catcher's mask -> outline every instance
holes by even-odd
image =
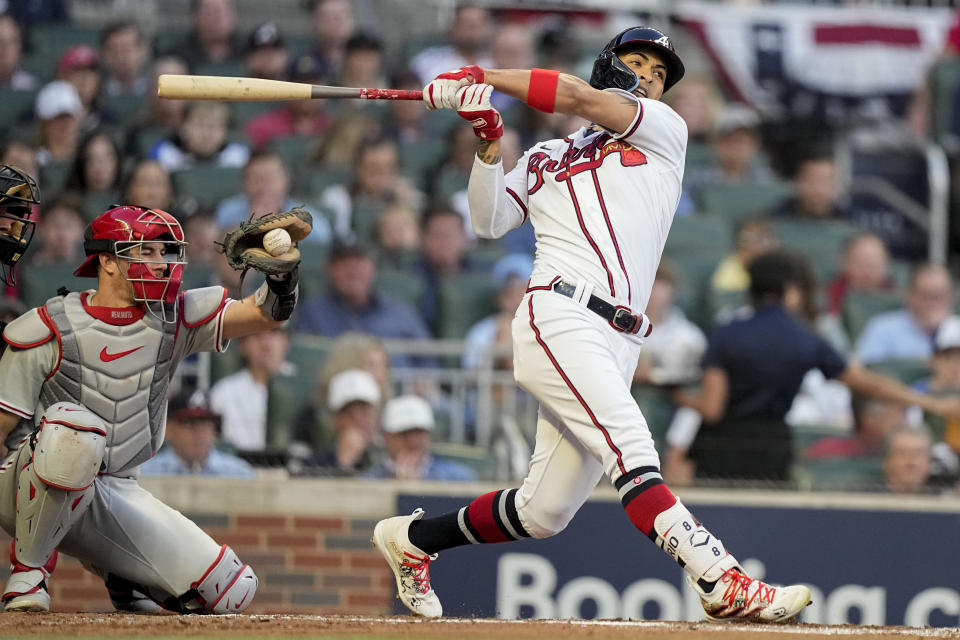
[[[644,48],[651,48],[663,57],[667,70],[664,86],[664,94],[683,77],[685,69],[668,36],[654,28],[640,26],[626,29],[615,36],[603,49],[594,62],[589,84],[597,89],[616,88],[631,92],[639,85],[639,79],[635,73],[618,58],[617,51],[631,45],[636,46],[640,45]]]
[[[0,165],[0,280],[9,287],[16,284],[15,266],[28,249],[34,234],[35,222],[29,219],[32,212],[32,206],[40,203],[40,192],[34,179],[21,170],[9,165]]]
[[[161,303],[159,316],[162,320],[172,322],[176,318],[167,318],[167,305],[174,305],[181,285],[185,258],[186,243],[181,225],[170,213],[157,209],[150,209],[129,205],[113,207],[99,216],[90,224],[85,233],[84,248],[87,258],[73,273],[79,277],[96,277],[99,253],[110,253],[130,264],[124,277],[133,285],[135,301],[147,304],[148,309],[154,311],[149,303]],[[149,267],[162,261],[165,266],[163,274],[157,277]],[[161,251],[156,255],[156,244],[161,245]]]

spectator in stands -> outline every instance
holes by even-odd
[[[926,359],[931,356],[937,331],[946,318],[950,315],[954,300],[953,285],[949,271],[944,266],[933,264],[920,264],[913,269],[906,297],[906,305],[903,309],[882,313],[872,318],[864,328],[857,342],[856,349],[857,356],[865,365],[893,359]]]
[[[723,100],[713,79],[707,77],[688,74],[684,76],[684,82],[679,85],[663,100],[677,112],[686,123],[689,137],[689,145],[708,145],[711,134],[715,129],[716,121],[723,107]]]
[[[224,439],[239,450],[258,451],[266,450],[274,440],[273,435],[267,432],[267,384],[272,375],[292,375],[292,365],[286,361],[289,345],[289,337],[285,328],[278,328],[273,330],[245,336],[239,340],[239,350],[245,361],[245,367],[241,370],[223,378],[213,385],[210,394],[211,408],[223,417]]]
[[[100,55],[103,71],[102,91],[109,96],[131,95],[140,96],[145,94],[150,84],[146,71],[148,59],[148,46],[145,36],[137,23],[129,20],[110,23],[102,30],[100,38]]]
[[[412,260],[412,256],[420,249],[421,245],[419,224],[417,218],[417,212],[405,205],[393,205],[383,210],[378,217],[376,232],[376,243],[381,265],[388,265],[396,268],[405,266]]]
[[[863,232],[852,237],[844,244],[842,271],[826,286],[827,308],[828,312],[837,315],[842,314],[844,298],[848,292],[872,293],[893,290],[895,286],[889,272],[889,256],[883,240],[873,233]]]
[[[930,450],[931,442],[929,434],[922,428],[901,428],[889,434],[883,466],[886,488],[889,492],[900,493],[923,493],[929,491],[928,483],[932,471]]]
[[[816,442],[805,451],[804,457],[809,460],[829,458],[883,457],[886,441],[891,433],[907,425],[905,406],[876,398],[872,398],[861,394],[853,394],[851,398],[851,407],[854,418],[854,433],[847,437],[827,437]]]
[[[45,201],[42,207],[41,223],[36,227],[40,244],[39,250],[30,252],[28,259],[30,265],[45,264],[71,265],[83,260],[83,243],[85,223],[81,202],[76,194],[66,192],[51,200]],[[61,283],[50,283],[54,285],[50,293]]]
[[[710,140],[710,159],[701,165],[691,167],[685,175],[683,183],[684,191],[696,202],[703,186],[716,183],[737,183],[758,184],[769,183],[775,178],[762,152],[762,143],[759,132],[760,118],[752,108],[742,104],[729,104],[719,113]]]
[[[748,270],[750,263],[758,256],[778,247],[780,243],[773,226],[769,221],[762,218],[751,218],[741,221],[737,226],[734,251],[717,266],[710,279],[710,290],[717,292],[745,292],[750,285]]]
[[[345,54],[346,41],[355,33],[356,23],[353,5],[347,0],[316,0],[313,11],[313,23],[316,39],[314,46],[309,55],[314,58],[319,66],[330,73],[331,77],[335,77],[339,75]]]
[[[432,46],[416,54],[411,60],[409,66],[420,77],[421,85],[425,85],[438,75],[450,70],[473,64],[488,68],[493,64],[487,50],[493,33],[493,23],[489,10],[484,7],[468,3],[459,3],[456,7],[453,18],[447,33],[449,44]]]
[[[830,154],[814,154],[805,157],[800,160],[793,174],[794,194],[772,208],[768,215],[777,218],[822,219],[832,219],[849,220],[852,215],[850,210],[840,205],[838,200],[837,173],[835,162]]]
[[[439,459],[431,453],[432,436],[435,426],[433,409],[425,399],[415,395],[404,395],[388,401],[384,407],[382,425],[386,455],[363,476],[371,478],[405,480],[456,481],[476,481],[476,475],[473,470],[454,462]]]
[[[86,135],[81,141],[71,174],[65,188],[77,190],[84,194],[97,194],[103,196],[108,204],[119,201],[121,176],[121,157],[119,148],[112,137],[104,130],[97,130]],[[99,215],[103,210],[92,212],[93,216]]]
[[[221,241],[223,236],[221,228],[213,215],[203,211],[198,211],[186,219],[183,223],[185,238],[189,236],[190,240],[185,249],[190,271],[200,271],[208,275],[216,270],[217,254],[215,242]]]
[[[54,163],[72,163],[75,157],[79,140],[79,121],[83,114],[83,107],[76,89],[70,83],[60,80],[55,80],[44,86],[37,94],[35,106],[36,116],[39,121],[40,147],[37,153],[37,164],[42,167]]]
[[[3,13],[0,16],[0,88],[4,88],[19,91],[31,91],[37,89],[38,81],[34,75],[22,69],[21,65],[23,49],[23,40],[20,26],[11,14]]]
[[[165,53],[178,55],[184,59],[190,69],[195,72],[205,66],[224,64],[241,59],[243,52],[237,33],[237,15],[234,0],[191,0],[191,29],[186,39]]]
[[[337,337],[349,331],[358,331],[386,339],[424,339],[431,336],[419,314],[404,302],[375,290],[375,264],[368,250],[362,244],[343,242],[333,244],[328,263],[328,278],[330,290],[326,295],[302,301],[295,317],[295,330],[331,337]],[[392,358],[393,366],[405,366],[417,360],[407,356],[397,355]]]
[[[180,75],[188,73],[186,65],[180,58],[169,56],[158,58],[153,64],[151,78],[151,88],[144,97],[145,108],[142,116],[137,122],[130,124],[125,144],[127,155],[140,157],[150,150],[156,140],[165,136],[172,136],[182,125],[188,102],[183,100],[172,100],[158,97],[156,88],[159,76],[163,74],[173,74]]]
[[[535,67],[534,34],[528,26],[514,23],[509,23],[497,26],[490,42],[490,52],[493,68],[504,69],[527,69]],[[518,100],[498,91],[491,99],[494,106],[501,111],[523,104]]]
[[[273,22],[267,22],[259,25],[248,35],[246,52],[244,60],[247,76],[275,80],[285,80],[289,62],[289,55],[286,42],[277,24]]]
[[[165,438],[165,444],[159,453],[141,467],[142,475],[203,475],[244,478],[254,477],[254,470],[245,460],[219,450],[214,446],[222,427],[221,415],[212,411],[202,391],[183,391],[170,399],[168,405]]]
[[[496,293],[497,311],[472,326],[465,335],[465,351],[463,359],[463,367],[467,369],[479,367],[485,360],[487,355],[492,348],[497,348],[493,362],[495,368],[508,370],[512,370],[512,341],[511,324],[525,292],[533,267],[532,259],[527,254],[510,254],[497,261],[492,270],[492,278]]]
[[[645,312],[655,329],[645,341],[634,377],[634,383],[662,385],[688,383],[701,377],[700,360],[707,346],[706,337],[700,329],[686,317],[683,311],[674,303],[678,279],[675,269],[668,260],[662,259],[658,267]]]
[[[905,405],[917,404],[934,413],[960,417],[960,398],[935,398],[915,392],[896,381],[845,361],[844,357],[796,318],[803,313],[803,271],[810,268],[805,258],[781,249],[756,257],[749,266],[751,310],[714,329],[710,336],[702,364],[704,371],[699,396],[679,390],[672,396],[677,403],[698,410],[704,421],[690,450],[698,477],[778,480],[786,482],[792,458],[791,436],[785,417],[807,371],[816,367],[828,378],[840,380],[853,391]]]
[[[442,282],[462,274],[478,272],[482,268],[472,257],[468,251],[464,217],[449,206],[439,206],[426,213],[421,222],[421,236],[422,258],[414,268],[425,284],[420,311],[434,334],[438,336],[441,310],[440,291]]]
[[[914,387],[917,391],[937,396],[960,394],[960,316],[950,316],[941,325],[936,334],[933,353],[930,360],[930,377],[915,383]],[[960,420],[952,419],[945,419],[929,414],[922,414],[922,422],[930,427],[935,443],[932,450],[935,472],[936,476],[951,475],[955,476],[960,470],[960,461],[957,456],[960,452]]]
[[[298,459],[294,456],[293,472],[306,471],[326,475],[349,476],[361,474],[374,466],[377,457],[375,443],[381,408],[381,395],[376,381],[370,373],[361,369],[352,369],[338,372],[330,380],[326,405],[332,437],[329,445],[312,452],[309,457]]]
[[[320,203],[332,211],[335,234],[340,237],[348,237],[358,232],[358,227],[365,222],[356,220],[363,213],[372,224],[380,212],[388,206],[398,204],[419,208],[422,196],[399,172],[398,159],[396,144],[386,139],[372,139],[360,145],[352,165],[350,181],[347,185],[335,184],[325,189],[320,195]]]
[[[115,124],[116,116],[109,110],[99,106],[101,80],[98,55],[92,48],[82,45],[76,45],[67,49],[62,55],[57,63],[56,74],[57,79],[64,80],[71,83],[76,89],[84,108],[84,114],[81,121],[81,131],[86,133],[96,130],[101,127]]]
[[[37,150],[22,139],[12,138],[0,145],[0,163],[16,167],[22,170],[30,176],[38,175]]]
[[[136,163],[130,173],[122,190],[124,202],[142,207],[159,209],[170,212],[173,208],[175,199],[171,180],[168,172],[158,160],[144,159]]]
[[[158,160],[168,172],[188,168],[195,164],[205,163],[223,167],[243,167],[249,158],[250,149],[244,144],[228,140],[229,107],[224,102],[214,102],[193,101],[188,103],[182,124],[172,137],[159,140],[151,149],[148,155],[151,159]]]
[[[447,144],[443,155],[425,176],[425,187],[432,202],[451,200],[456,193],[465,192],[467,187],[475,156],[476,138],[471,139],[464,133],[471,133],[460,126],[454,126],[447,132],[446,137]]]
[[[274,139],[292,136],[317,136],[327,131],[331,127],[332,119],[325,109],[324,100],[306,99],[287,101],[279,108],[259,115],[248,121],[245,128],[247,134],[255,148],[261,148]],[[318,65],[315,59],[309,56],[301,56],[294,61],[288,75],[289,81],[312,84],[328,84],[326,70]]]
[[[225,199],[217,206],[216,215],[217,223],[224,229],[234,228],[251,217],[301,206],[311,213],[313,220],[313,230],[306,240],[310,242],[328,244],[333,236],[326,218],[314,208],[304,205],[290,197],[291,177],[280,156],[274,152],[261,150],[253,153],[244,168],[242,182],[243,193]]]
[[[388,111],[383,129],[385,134],[400,145],[408,144],[415,144],[423,140],[433,138],[435,134],[432,129],[434,119],[425,117],[427,113],[417,101],[405,100],[390,100],[388,106]],[[412,72],[407,69],[394,75],[389,86],[399,89],[410,90],[422,90],[418,77]]]
[[[383,47],[381,40],[367,33],[355,33],[345,43],[343,60],[338,80],[339,86],[354,87],[378,87],[385,86]]]

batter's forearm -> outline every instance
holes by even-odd
[[[583,102],[584,91],[594,91],[589,84],[578,77],[563,73],[558,75],[554,108],[554,112],[576,115],[583,115],[581,106]],[[496,90],[523,101],[528,101],[528,90],[530,83],[531,70],[515,69],[484,69],[484,82],[493,86]]]
[[[494,165],[501,161],[500,144],[499,138],[494,140],[484,140],[480,142],[478,146],[477,157],[483,162],[487,164]]]

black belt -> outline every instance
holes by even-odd
[[[613,305],[592,294],[587,302],[586,307],[607,321],[615,330],[626,333],[637,333],[643,325],[643,318],[630,312],[628,308]],[[553,291],[570,298],[574,297],[576,286],[562,281],[557,281],[552,287]],[[643,337],[649,336],[652,330],[652,324],[648,324]]]

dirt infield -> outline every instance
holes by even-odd
[[[322,639],[349,638],[372,640],[399,638],[441,640],[496,638],[507,640],[562,639],[621,640],[628,638],[651,638],[667,640],[815,640],[841,636],[877,640],[903,640],[907,638],[960,638],[960,629],[942,629],[891,627],[833,626],[799,624],[778,626],[644,621],[575,621],[563,620],[507,621],[492,619],[465,619],[447,618],[435,620],[395,617],[319,616],[287,615],[183,616],[176,615],[136,616],[127,614],[52,613],[48,614],[0,614],[0,638],[124,638],[175,637],[244,639],[285,637]]]

